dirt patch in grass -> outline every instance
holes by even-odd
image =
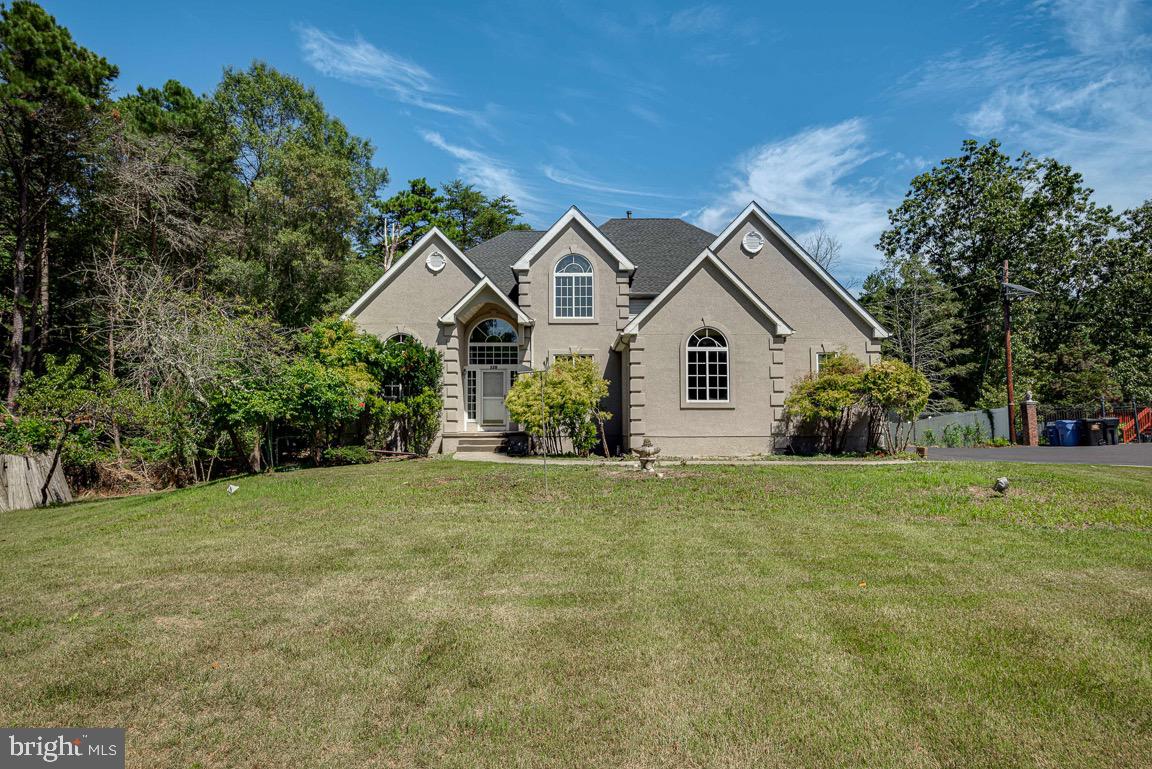
[[[1020,493],[1010,487],[1005,493],[1000,493],[990,487],[985,487],[972,485],[967,487],[968,494],[972,499],[982,501],[992,499],[1002,499],[1020,496]]]

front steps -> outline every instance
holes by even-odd
[[[469,433],[460,433],[453,436],[457,442],[456,453],[507,453],[509,439],[520,437],[524,433],[510,432],[471,432]]]

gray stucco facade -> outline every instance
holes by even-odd
[[[547,231],[506,233],[463,254],[436,229],[421,238],[345,313],[363,329],[384,338],[407,333],[442,352],[445,366],[443,426],[439,449],[451,453],[470,435],[516,429],[501,412],[501,397],[518,373],[539,368],[563,354],[589,355],[610,382],[608,441],[613,452],[625,451],[649,437],[669,456],[743,455],[772,452],[783,444],[783,402],[794,381],[817,370],[821,353],[845,350],[874,363],[885,330],[761,208],[753,202],[718,237],[678,220],[616,219],[597,227],[574,206]],[[569,254],[581,257],[584,292],[591,285],[591,298],[575,313],[556,309],[569,298],[557,296],[557,267]],[[490,319],[508,324],[500,344],[490,345],[477,328],[491,329]],[[710,351],[689,342],[702,328],[711,330]]]

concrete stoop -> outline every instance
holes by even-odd
[[[507,451],[509,439],[515,436],[521,435],[521,433],[505,432],[503,433],[462,433],[455,436],[457,443],[456,453],[479,453],[490,454],[503,453]]]

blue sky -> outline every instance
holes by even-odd
[[[682,216],[716,232],[753,197],[761,202],[801,239],[821,225],[844,243],[841,278],[857,281],[879,262],[875,239],[914,175],[958,149],[962,139],[998,137],[1013,154],[1024,148],[1074,165],[1103,202],[1123,209],[1152,196],[1152,3],[1123,0],[778,3],[316,2],[273,1],[161,3],[150,0],[47,0],[44,5],[84,43],[121,67],[120,91],[177,78],[200,92],[213,89],[225,65],[242,67],[259,58],[315,87],[328,109],[377,146],[377,159],[392,175],[391,191],[415,175],[437,182],[460,176],[493,194],[510,193],[535,227],[546,227],[574,202],[597,221],[633,210],[637,216]]]

